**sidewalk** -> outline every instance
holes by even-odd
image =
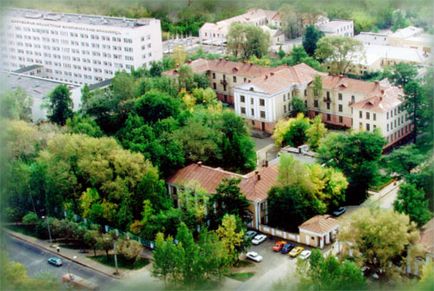
[[[81,265],[89,268],[104,275],[117,279],[123,278],[129,270],[121,270],[119,275],[113,275],[115,272],[115,268],[110,267],[99,263],[87,257],[86,254],[81,253],[77,250],[69,249],[65,248],[61,248],[58,254],[55,247],[50,247],[50,242],[42,240],[3,228],[3,230],[11,236],[15,238],[36,246],[54,254],[55,255],[69,260]],[[72,258],[76,256],[75,260]]]

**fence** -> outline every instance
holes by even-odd
[[[259,230],[264,233],[267,234],[274,236],[276,236],[284,239],[289,240],[300,243],[300,238],[299,234],[287,232],[282,230],[276,229],[269,226],[260,224],[259,226]]]

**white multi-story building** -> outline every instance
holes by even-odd
[[[15,71],[21,68],[34,65],[42,65],[43,69],[40,76],[60,81],[78,84],[93,84],[113,77],[116,71],[147,66],[153,61],[162,60],[162,42],[160,21],[156,19],[132,19],[90,15],[58,13],[24,9],[10,9],[4,18],[1,47],[4,68],[9,71]]]
[[[333,21],[324,22],[318,25],[317,25],[319,30],[321,31],[326,35],[338,36],[342,36],[353,37],[354,35],[354,24],[352,20],[331,20]]]

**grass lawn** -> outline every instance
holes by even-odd
[[[233,266],[236,268],[250,267],[254,265],[254,263],[250,261],[244,260],[240,260]]]
[[[370,186],[369,189],[371,191],[377,192],[388,185],[393,182],[393,179],[391,177],[387,176],[380,176],[377,181],[376,185]]]
[[[246,281],[255,275],[255,273],[251,272],[242,272],[238,273],[230,273],[227,277],[240,281],[244,282],[245,281]]]
[[[133,263],[126,261],[123,257],[118,255],[117,257],[118,265],[119,268],[133,270],[139,269],[145,267],[149,262],[149,260],[143,258],[139,258],[138,260]],[[106,255],[88,256],[88,258],[89,258],[96,261],[100,263],[111,267],[115,267],[114,256],[113,254],[109,254],[109,255],[108,259]]]

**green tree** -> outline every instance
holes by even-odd
[[[390,81],[397,86],[400,85],[404,87],[411,81],[415,80],[416,77],[418,73],[417,71],[417,67],[416,66],[412,64],[403,63],[399,63],[391,67],[386,70],[385,74]]]
[[[410,145],[407,145],[400,148],[396,149],[386,156],[384,158],[388,172],[392,174],[393,173],[397,174],[401,176],[406,176],[416,167],[423,162],[426,158],[414,144]]]
[[[180,66],[184,64],[186,60],[187,56],[187,52],[185,50],[183,46],[179,46],[179,45],[175,47],[171,56],[174,61],[176,66]]]
[[[321,118],[320,114],[314,118],[312,123],[310,127],[306,130],[307,140],[307,142],[312,150],[317,150],[320,144],[320,140],[326,136],[327,132],[327,130],[324,124],[321,119]]]
[[[407,183],[400,184],[400,188],[397,199],[394,203],[394,208],[397,212],[407,214],[412,221],[416,222],[419,226],[423,226],[427,222],[429,221],[432,216],[428,206],[428,202],[425,197],[425,193],[421,190],[417,189],[415,185]]]
[[[411,24],[409,20],[410,19],[407,19],[405,11],[401,10],[402,9],[398,9],[392,12],[392,25],[391,30],[394,32],[399,29],[407,27]]]
[[[417,140],[417,136],[419,132],[419,127],[421,127],[425,124],[423,106],[424,106],[425,100],[422,89],[421,85],[416,81],[409,81],[404,87],[405,98],[404,105],[405,110],[407,111],[412,119],[413,131],[412,133],[413,137],[413,141],[415,144]]]
[[[48,119],[53,122],[63,126],[68,118],[72,117],[73,114],[72,109],[72,100],[70,94],[69,88],[65,85],[59,85],[49,94],[47,99],[48,115]]]
[[[31,121],[31,110],[32,100],[28,94],[21,88],[17,88],[16,90],[4,92],[0,97],[0,116],[4,118],[13,119],[20,119],[26,121]]]
[[[297,288],[304,290],[311,289],[316,290],[365,290],[367,286],[363,274],[358,266],[354,262],[348,261],[339,262],[337,258],[330,255],[324,258],[320,251],[315,249],[313,250],[308,262],[306,261],[299,261],[297,265],[297,272],[301,278]]]
[[[387,211],[379,208],[360,208],[351,215],[350,219],[345,222],[339,233],[338,238],[342,245],[342,254],[346,256],[351,248],[353,257],[357,260],[360,260],[361,264],[370,266],[376,272],[389,276],[393,271],[392,259],[402,255],[408,245],[415,242],[418,238],[418,232],[414,224],[410,222],[409,217],[391,210]]]
[[[313,93],[314,97],[320,97],[323,89],[321,76],[317,75],[314,77],[313,84]]]
[[[39,219],[36,213],[32,212],[28,212],[22,219],[22,222],[25,224],[35,224],[37,223]]]
[[[93,119],[89,117],[84,115],[74,114],[72,118],[68,118],[66,122],[66,126],[67,126],[69,132],[78,134],[80,133],[88,135],[94,137],[101,137],[103,134],[100,128],[97,123]]]
[[[94,256],[96,256],[96,250],[98,242],[99,232],[96,230],[86,230],[86,231],[83,237],[84,242],[88,247],[92,248],[94,252]]]
[[[303,113],[299,113],[295,119],[291,119],[289,120],[290,124],[289,129],[284,135],[283,140],[284,144],[286,144],[297,147],[304,144],[307,140],[307,136],[306,133],[310,126],[309,118],[305,117]]]
[[[318,149],[319,160],[329,166],[340,169],[348,179],[349,185],[347,192],[347,202],[353,203],[363,201],[366,197],[366,192],[369,186],[373,184],[378,175],[379,162],[381,158],[382,151],[385,141],[379,132],[368,132],[364,131],[355,133],[347,134],[329,133],[322,141]]]
[[[270,43],[270,38],[269,34],[265,32],[260,28],[253,25],[247,24],[235,23],[230,26],[229,31],[227,37],[227,48],[235,57],[239,57],[245,60],[250,58],[253,55],[259,58],[267,54]]]
[[[158,233],[155,242],[155,250],[153,254],[153,258],[154,260],[153,264],[152,273],[155,276],[162,277],[165,283],[169,280],[174,281],[180,280],[177,277],[177,266],[179,263],[178,261],[182,259],[181,256],[184,253],[181,253],[180,246],[177,247],[174,242],[172,237],[169,236],[165,241],[163,233]]]
[[[232,179],[223,179],[216,189],[216,193],[210,197],[210,207],[209,213],[212,221],[216,225],[220,224],[222,220],[226,214],[238,216],[244,222],[250,222],[251,218],[248,211],[248,208],[250,204],[246,197],[242,194],[239,186],[240,182],[240,179],[230,178]]]
[[[229,260],[228,264],[232,265],[239,260],[239,256],[240,252],[243,248],[244,238],[244,230],[240,230],[237,224],[236,216],[227,214],[223,217],[221,225],[216,231],[217,234],[226,249],[227,255]]]
[[[279,14],[281,17],[282,25],[283,33],[284,31],[286,37],[290,39],[296,38],[300,36],[302,31],[302,28],[299,16],[296,11],[295,7],[286,3],[279,8]]]
[[[353,60],[357,55],[361,53],[363,46],[361,42],[355,39],[342,36],[327,36],[320,39],[317,44],[317,48],[315,52],[315,56],[320,60],[324,61],[330,64],[330,72],[337,74],[346,74]]]
[[[307,108],[304,102],[299,97],[295,96],[291,99],[291,114],[292,116],[296,116],[297,114],[301,113],[305,115],[307,114]]]
[[[120,255],[121,255],[128,261],[132,263],[134,263],[140,255],[143,249],[142,245],[138,242],[134,240],[130,239],[122,239],[124,240],[119,240],[116,245],[117,251]]]
[[[166,94],[158,91],[153,90],[146,93],[141,97],[136,100],[135,105],[135,110],[140,116],[144,118],[145,122],[149,123],[153,123],[160,120],[170,117],[176,117],[179,113],[180,102]]]
[[[324,36],[324,33],[316,28],[314,25],[308,25],[305,29],[305,31],[303,35],[302,42],[304,48],[306,52],[309,56],[313,56],[317,47],[317,42],[318,42],[320,38]]]
[[[163,65],[161,62],[157,62],[153,61],[152,63],[151,61],[151,66],[149,71],[151,76],[154,77],[160,77],[163,71],[164,70]]]

